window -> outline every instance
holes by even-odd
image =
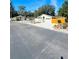
[[[58,23],[61,23],[61,20],[58,20]]]

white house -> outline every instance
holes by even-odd
[[[35,17],[35,22],[46,22],[44,21],[49,20],[53,17],[52,16],[44,14],[41,15],[36,18]]]
[[[43,14],[38,17],[41,17],[43,20],[43,18],[47,20],[49,20],[53,17],[52,16],[44,14]]]

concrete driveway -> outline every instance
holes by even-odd
[[[10,59],[61,59],[61,57],[62,55],[64,59],[68,59],[68,36],[67,34],[54,31],[46,29],[41,28],[26,24],[22,24],[15,22],[11,22],[10,25],[10,54],[11,52],[10,57],[11,55]]]

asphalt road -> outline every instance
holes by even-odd
[[[58,32],[51,30],[41,28],[32,26],[27,24],[22,24],[15,22],[11,22],[10,25],[10,59],[61,59],[61,56],[63,56],[63,59],[68,59],[68,34]]]

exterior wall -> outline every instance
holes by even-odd
[[[51,19],[51,23],[54,24],[59,24],[58,22],[59,19],[61,22],[60,24],[63,24],[65,23],[65,18],[53,18],[55,19]]]
[[[57,24],[58,23],[57,19],[52,19],[51,22],[53,24]]]
[[[43,14],[38,17],[41,17],[43,20],[43,16],[45,20],[49,20],[53,17],[45,14]]]
[[[65,18],[63,17],[58,17],[56,18],[52,18],[51,21],[53,27],[57,29],[62,29],[64,24],[66,23],[65,20]]]
[[[62,25],[63,24],[65,23],[65,19],[62,18],[61,21]]]

